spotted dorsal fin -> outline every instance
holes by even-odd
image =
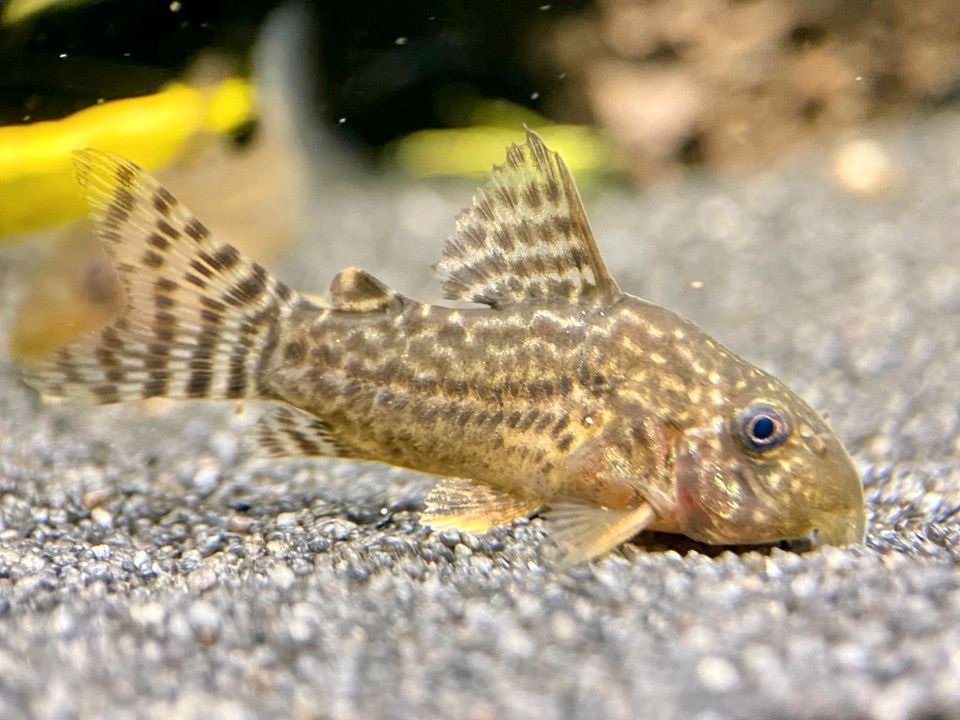
[[[401,296],[372,275],[363,270],[356,267],[348,267],[338,273],[332,281],[329,293],[330,303],[334,308],[358,312],[365,312],[386,309],[401,300]]]
[[[446,298],[476,302],[496,307],[529,300],[561,299],[573,302],[583,301],[610,302],[620,295],[619,289],[609,273],[596,245],[574,181],[560,156],[547,148],[537,134],[528,130],[526,143],[509,147],[505,165],[496,167],[488,183],[475,198],[473,204],[457,217],[455,236],[447,241],[443,258],[435,267],[442,277]]]

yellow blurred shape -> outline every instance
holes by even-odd
[[[535,129],[551,149],[559,152],[573,173],[597,173],[610,170],[613,153],[609,143],[600,132],[587,126],[575,125],[554,125],[533,110],[503,99],[483,100],[467,98],[451,109],[451,115],[466,127],[447,129],[431,129],[415,132],[396,142],[392,148],[392,158],[405,172],[416,177],[443,175],[482,175],[488,173],[492,165],[502,163],[505,149],[509,144],[524,142],[524,126]]]
[[[530,108],[519,105],[504,99],[467,99],[462,105],[466,121],[462,124],[468,126],[492,126],[506,129],[510,129],[526,125],[532,127],[538,127],[550,124],[546,118]]]
[[[82,215],[86,211],[72,179],[71,151],[78,148],[95,147],[112,151],[129,158],[148,169],[163,165],[180,152],[195,133],[202,131],[224,132],[238,125],[253,114],[253,86],[245,79],[231,77],[211,89],[172,83],[158,93],[140,97],[111,101],[82,110],[61,120],[0,127],[0,243],[12,234],[38,229]]]
[[[12,24],[20,21],[32,15],[42,12],[51,7],[56,6],[63,8],[68,6],[81,4],[90,0],[10,0],[3,9],[2,17],[0,15],[0,23],[7,24]]]
[[[253,112],[253,86],[250,81],[236,76],[223,80],[209,97],[209,102],[204,117],[203,128],[225,134],[252,117]]]
[[[417,177],[441,175],[482,175],[488,173],[492,165],[502,163],[505,148],[512,143],[523,143],[525,131],[519,126],[513,129],[491,126],[476,126],[467,128],[426,130],[413,133],[398,141],[394,148],[394,161],[406,172]],[[558,152],[573,173],[598,173],[610,170],[613,156],[609,142],[597,131],[587,126],[569,125],[550,125],[534,128],[543,138],[548,147]]]
[[[291,138],[266,121],[261,131],[240,148],[231,142],[208,142],[206,137],[198,138],[178,158],[158,171],[158,178],[219,237],[235,246],[243,253],[267,264],[287,247],[301,223],[300,213],[305,204],[302,159]],[[110,264],[88,222],[72,223],[62,230],[44,234],[56,240],[31,271],[7,342],[12,357],[23,361],[37,360],[85,333],[104,326],[121,307],[121,293]]]

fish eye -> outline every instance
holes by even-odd
[[[760,452],[765,452],[781,445],[788,438],[790,431],[788,415],[767,403],[754,403],[739,414],[739,432],[741,441],[748,449]]]

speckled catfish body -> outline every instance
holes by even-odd
[[[78,177],[125,289],[127,310],[115,324],[64,349],[32,372],[33,383],[52,395],[82,394],[105,403],[141,397],[250,398],[273,401],[257,429],[258,444],[269,456],[332,455],[378,460],[445,476],[427,497],[423,523],[479,531],[545,509],[551,531],[570,562],[596,557],[647,528],[682,534],[707,543],[759,543],[816,535],[822,543],[858,543],[865,532],[862,483],[843,447],[818,415],[786,387],[713,341],[686,318],[620,292],[599,254],[571,177],[560,158],[530,132],[526,144],[509,148],[506,162],[460,218],[438,266],[448,298],[482,304],[482,309],[454,309],[415,302],[354,267],[339,273],[323,306],[307,301],[212,235],[164,189],[132,164],[96,150],[78,153]]]

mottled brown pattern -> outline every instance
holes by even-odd
[[[509,148],[506,163],[459,219],[438,267],[449,297],[483,303],[485,308],[450,309],[407,299],[358,267],[342,270],[331,283],[328,306],[313,305],[209,233],[174,197],[129,162],[94,150],[77,154],[77,174],[124,287],[128,310],[113,325],[60,351],[49,363],[33,369],[33,381],[50,395],[85,395],[102,404],[153,396],[274,400],[256,431],[258,447],[269,456],[336,454],[408,466],[447,477],[428,495],[423,519],[428,525],[479,531],[547,507],[551,530],[571,562],[600,555],[644,528],[681,533],[702,541],[737,544],[794,538],[818,531],[823,542],[858,542],[865,524],[861,482],[843,448],[818,415],[780,382],[751,366],[677,314],[620,292],[600,256],[572,179],[560,158],[530,132],[526,144]]]

